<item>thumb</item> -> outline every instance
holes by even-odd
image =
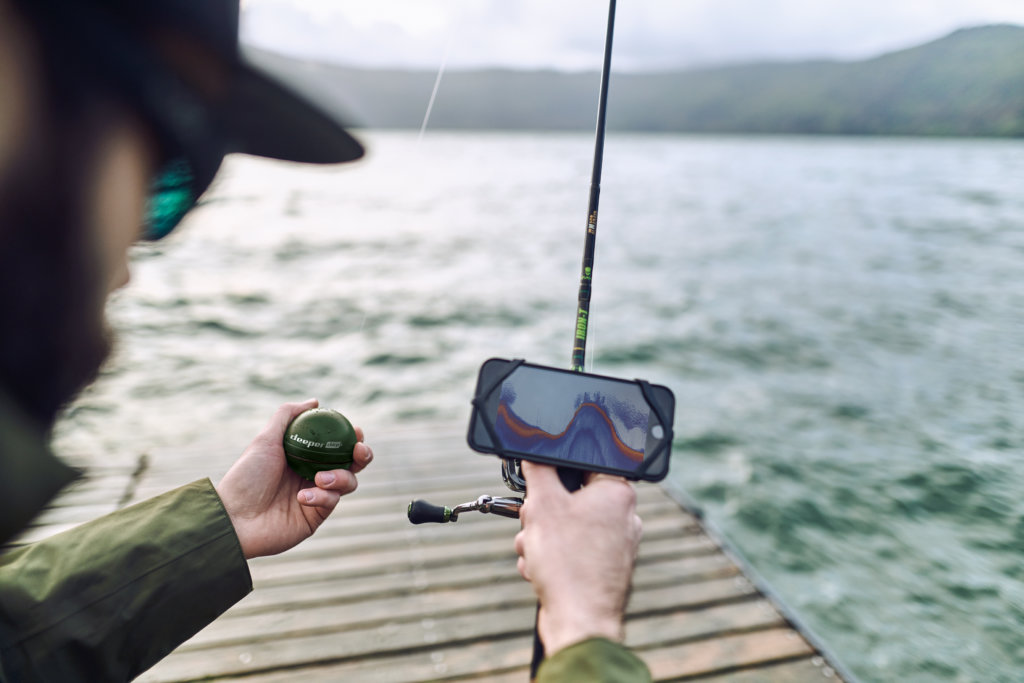
[[[525,461],[521,462],[523,475],[527,482],[528,495],[545,498],[569,495],[557,474],[557,469],[551,466]]]
[[[318,406],[318,399],[309,399],[300,403],[286,403],[279,406],[268,422],[264,429],[264,433],[270,435],[279,437],[283,434],[292,420],[300,414],[305,411]]]

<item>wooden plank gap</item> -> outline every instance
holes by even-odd
[[[401,655],[427,653],[437,650],[439,643],[426,643],[422,645],[405,645],[396,651],[384,650],[345,656],[327,657],[311,655],[303,662],[302,667],[315,666],[325,666],[356,663],[363,660],[379,658],[384,655],[397,653]],[[496,642],[520,638],[527,635],[532,636],[533,630],[529,629],[521,629],[514,631],[507,631],[500,634],[487,634],[482,637],[447,640],[442,644],[446,647],[465,647],[484,642]],[[301,669],[301,667],[293,664],[273,665],[248,668],[244,670],[218,672],[213,678],[226,680],[259,674],[264,674]],[[189,678],[181,680],[195,680]]]
[[[750,683],[769,683],[766,673],[766,669],[776,666],[794,663],[807,660],[806,654],[795,654],[793,655],[784,655],[767,660],[741,665],[720,668],[709,674],[686,675],[670,678],[657,678],[657,682],[698,681],[706,681],[725,676],[729,676],[749,672],[755,675],[750,679]],[[836,676],[828,680],[822,674],[822,679],[842,683],[841,679]],[[787,683],[793,683],[793,679],[787,678],[778,679]]]

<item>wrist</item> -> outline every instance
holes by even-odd
[[[244,558],[246,560],[252,559],[255,555],[252,551],[241,516],[224,491],[223,492],[219,485],[214,488],[219,497],[223,506],[227,517],[233,528]]]
[[[621,618],[583,614],[567,615],[545,614],[546,609],[542,607],[538,624],[538,628],[548,656],[580,642],[593,638],[603,638],[618,643],[624,641],[624,631]]]

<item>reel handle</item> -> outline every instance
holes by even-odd
[[[437,506],[422,500],[414,500],[409,503],[407,514],[410,522],[414,524],[456,522],[461,513],[475,511],[517,519],[524,500],[519,498],[493,497],[489,495],[482,495],[477,500],[459,505],[452,508],[445,506]]]
[[[413,524],[434,523],[444,523],[452,521],[452,508],[445,506],[441,506],[435,505],[423,500],[414,500],[409,503],[407,511],[408,520]]]

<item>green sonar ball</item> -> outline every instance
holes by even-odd
[[[313,482],[317,471],[337,469],[350,469],[353,458],[353,449],[357,441],[356,433],[350,422],[338,411],[325,408],[313,408],[302,413],[292,420],[285,432],[283,443],[286,459],[290,467],[301,476]]]

